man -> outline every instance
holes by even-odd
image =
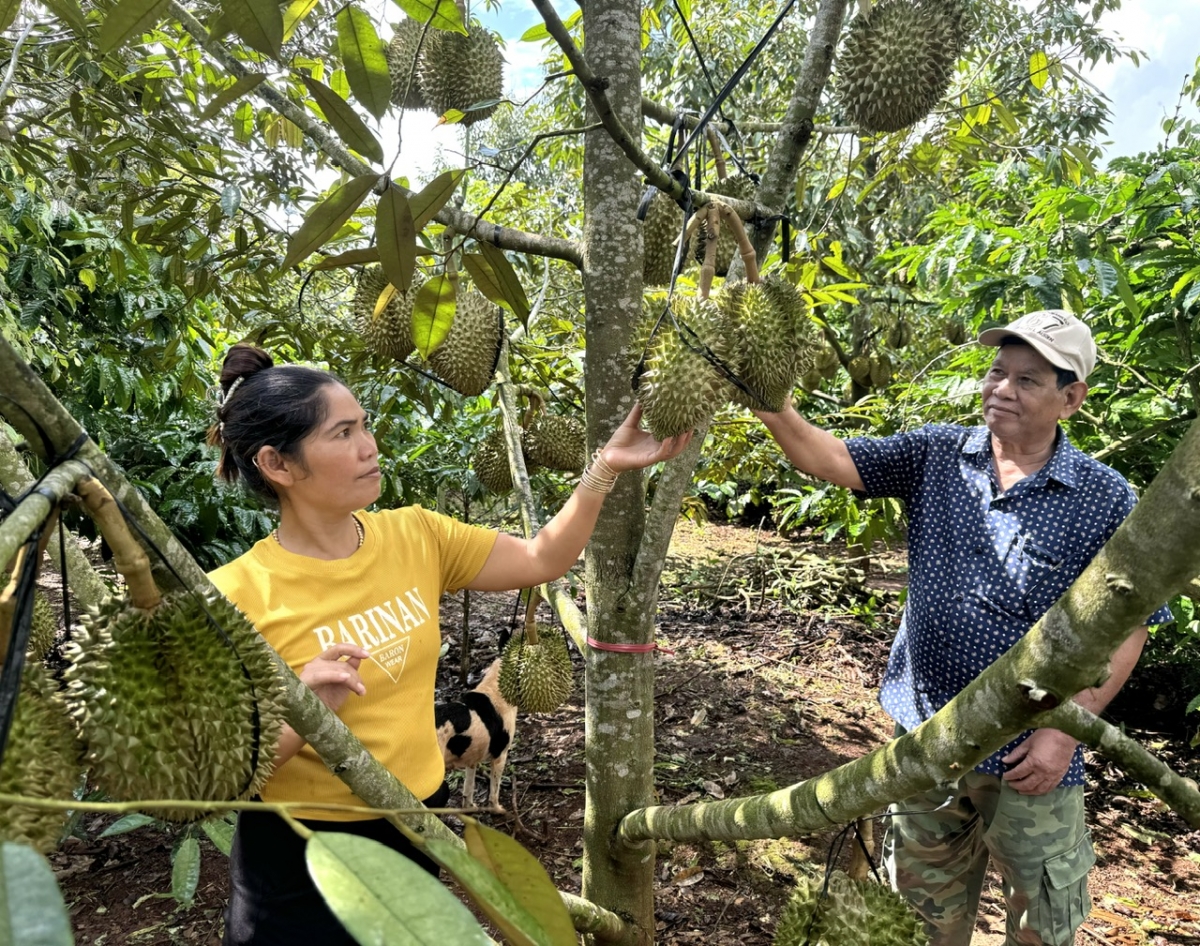
[[[789,404],[778,414],[758,413],[789,459],[801,470],[869,497],[890,496],[905,500],[909,522],[909,589],[906,607],[881,688],[880,701],[902,734],[930,717],[1030,629],[1082,571],[1133,507],[1136,497],[1122,476],[1071,446],[1058,424],[1080,409],[1097,352],[1088,327],[1067,312],[1054,310],[1029,313],[1005,327],[982,332],[978,342],[999,349],[982,382],[983,427],[937,425],[885,438],[842,441],[804,421]],[[1071,737],[1051,728],[1026,732],[953,786],[910,798],[894,808],[883,850],[893,884],[923,917],[933,946],[969,946],[989,855],[1001,871],[1007,907],[1007,944],[1070,946],[1090,907],[1085,878],[1095,858],[1084,822],[1082,750]],[[1130,636],[1113,657],[1108,682],[1077,694],[1074,700],[1098,714],[1127,680],[1147,636],[1144,626]],[[1169,621],[1171,612],[1162,608],[1149,623]]]

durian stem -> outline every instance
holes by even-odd
[[[130,603],[135,607],[146,610],[156,608],[161,601],[161,594],[152,577],[149,558],[142,547],[133,536],[110,492],[96,479],[89,476],[79,482],[76,490],[82,499],[85,507],[113,551],[113,565],[128,583]]]
[[[708,299],[715,274],[715,264],[720,228],[720,215],[715,204],[709,204],[705,211],[705,225],[706,235],[705,254],[701,269],[698,294],[701,299]]]
[[[518,385],[515,389],[518,396],[526,397],[530,402],[524,415],[521,426],[523,430],[529,430],[531,424],[539,412],[544,411],[546,398],[537,389],[527,385]]]
[[[714,163],[718,181],[725,181],[728,177],[728,168],[720,144],[720,139],[715,129],[710,124],[706,130],[707,135],[712,151]]]
[[[536,611],[541,599],[541,593],[538,587],[529,588],[529,598],[526,609],[524,639],[527,644],[536,645],[540,643],[539,637],[536,625]]]
[[[757,262],[756,254],[747,234],[743,222],[736,212],[729,205],[716,201],[720,213],[731,228],[737,240],[740,254],[746,274],[746,278],[749,283],[756,284],[761,282],[761,277]]]

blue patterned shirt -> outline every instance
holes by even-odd
[[[1060,429],[1051,459],[1037,472],[1001,492],[993,467],[988,428],[931,424],[913,432],[881,438],[854,438],[846,444],[870,497],[895,497],[905,501],[908,517],[909,580],[907,602],[881,688],[880,701],[889,715],[909,731],[931,716],[1023,636],[1075,580],[1132,509],[1137,498],[1121,474],[1075,449]],[[981,773],[1000,775],[1006,766],[999,760],[1029,735],[1028,731],[977,767]],[[1078,747],[1062,785],[1083,784],[1082,747]],[[1171,621],[1170,610],[1162,607],[1147,623]]]

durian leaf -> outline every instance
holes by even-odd
[[[538,23],[528,29],[519,37],[519,41],[524,42],[536,42],[546,40],[550,38],[549,30],[544,23]]]
[[[507,257],[501,249],[490,244],[480,243],[479,247],[483,256],[488,263],[499,284],[501,292],[508,303],[507,308],[524,323],[530,314],[530,307],[521,282]]]
[[[414,223],[414,228],[418,233],[440,211],[454,193],[466,172],[461,169],[443,172],[420,191],[409,199],[410,207]]]
[[[339,186],[331,195],[310,211],[304,222],[289,241],[287,254],[281,268],[286,269],[305,259],[334,235],[356,210],[379,179],[378,174],[366,174],[352,179]]]
[[[487,260],[482,254],[464,254],[463,263],[470,275],[476,287],[486,298],[513,312],[513,305],[505,295],[499,277],[495,274]],[[520,319],[528,330],[527,320],[528,309],[525,313],[526,318]]]
[[[407,293],[410,288],[416,260],[416,234],[408,199],[398,187],[388,187],[378,201],[376,223],[376,235],[383,272],[390,282],[400,293]]]
[[[438,125],[458,124],[462,121],[466,113],[458,109],[450,108],[438,118]]]
[[[225,106],[247,94],[267,78],[264,73],[251,73],[240,78],[230,86],[222,91],[210,101],[198,118],[201,122],[212,118]]]
[[[33,946],[73,946],[74,942],[64,901],[50,866],[44,857],[30,847],[5,841],[0,848],[0,942]]]
[[[312,266],[313,270],[327,270],[364,263],[379,262],[380,258],[378,246],[351,250],[337,255],[329,256]]]
[[[376,32],[370,17],[356,6],[348,5],[339,12],[336,19],[339,49],[348,81],[354,97],[377,119],[381,119],[390,106],[391,82],[386,57],[386,46]]]
[[[513,895],[517,902],[539,921],[554,946],[576,946],[578,938],[571,918],[556,887],[545,869],[536,858],[513,838],[480,823],[476,819],[464,817],[465,826],[464,837],[469,852],[495,875]]]
[[[377,319],[387,307],[396,294],[396,288],[392,283],[387,283],[377,298],[372,311],[372,318]]]
[[[475,904],[504,935],[504,940],[511,946],[558,946],[561,940],[553,940],[537,919],[526,910],[498,876],[464,849],[445,841],[431,840],[426,842],[425,851],[457,881]],[[567,942],[572,944],[577,941],[574,937]]]
[[[336,832],[317,832],[309,840],[305,849],[308,869],[330,909],[356,940],[389,946],[472,946],[491,942],[472,915],[443,884],[410,859],[373,840]]]
[[[1039,50],[1031,55],[1029,64],[1030,80],[1034,87],[1040,90],[1045,86],[1049,78],[1048,65],[1048,59],[1045,52]]]
[[[456,306],[456,294],[454,281],[444,274],[438,274],[423,284],[417,294],[412,315],[412,335],[415,346],[423,358],[427,358],[444,340],[452,324]]]
[[[283,35],[283,18],[281,10],[276,0],[221,0],[222,9],[234,31],[252,48],[274,58],[279,58]]]
[[[188,907],[193,901],[200,874],[200,850],[198,841],[193,835],[184,838],[175,852],[172,862],[172,895],[177,902]]]
[[[243,145],[249,141],[253,132],[254,109],[250,102],[245,101],[240,103],[233,118],[234,139]]]
[[[77,0],[43,0],[45,6],[56,16],[70,26],[75,33],[82,37],[87,35],[88,29],[85,16]],[[20,6],[19,0],[11,0],[14,11]]]
[[[231,851],[235,826],[233,822],[226,817],[211,817],[201,822],[200,827],[205,833],[213,844],[222,854],[229,856]]]
[[[352,106],[326,85],[302,73],[301,79],[319,106],[324,117],[333,127],[342,141],[361,154],[377,163],[383,163],[383,152],[381,144],[354,110]]]
[[[98,837],[105,838],[130,832],[155,822],[156,818],[142,813],[132,813],[119,819],[103,831]]]
[[[288,42],[292,37],[297,27],[318,5],[321,0],[295,0],[283,11],[283,43]]]
[[[423,24],[432,20],[431,24],[434,28],[457,32],[467,36],[467,31],[456,3],[451,0],[395,0],[398,6],[411,18]]]
[[[156,24],[166,5],[166,0],[122,0],[109,12],[99,31],[96,42],[100,52],[106,54],[122,46],[134,35],[142,33]],[[19,4],[14,4],[13,9],[14,14]]]

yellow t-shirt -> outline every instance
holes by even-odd
[[[373,655],[358,668],[367,693],[349,695],[338,715],[381,763],[420,799],[435,793],[446,774],[434,724],[434,685],[440,641],[438,606],[441,594],[469,583],[479,573],[495,542],[496,532],[467,525],[415,505],[395,510],[355,513],[364,526],[364,544],[346,559],[326,561],[290,553],[269,536],[234,561],[210,573],[210,580],[241,610],[296,673],[334,643],[349,642],[363,647]],[[363,804],[307,745],[273,774],[261,793],[265,801]],[[317,810],[297,810],[298,817],[336,821],[359,820],[359,814]]]

